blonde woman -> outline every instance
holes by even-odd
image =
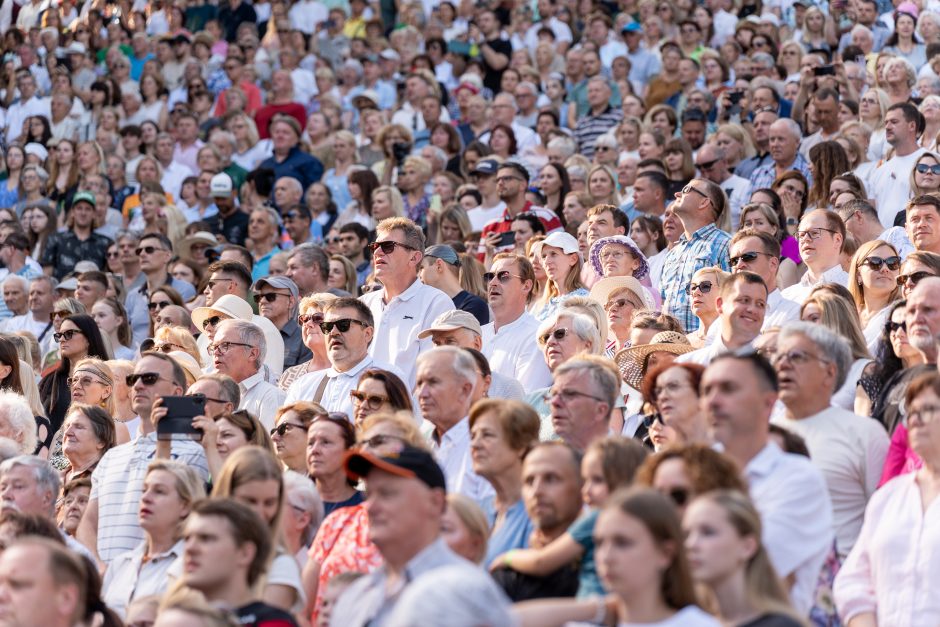
[[[743,127],[738,124],[729,123],[719,126],[714,136],[716,145],[724,151],[725,159],[729,169],[733,171],[743,160],[753,158],[757,153],[750,135]]]
[[[601,204],[610,204],[616,206],[620,206],[620,199],[617,190],[617,177],[610,167],[603,165],[594,165],[588,170],[587,181],[587,190],[591,198],[594,205]]]
[[[866,343],[870,352],[874,354],[891,305],[901,296],[897,281],[901,264],[901,259],[895,247],[882,240],[873,240],[860,245],[852,260],[848,272],[848,286],[858,311]]]
[[[255,169],[262,161],[271,156],[272,148],[270,140],[261,141],[254,120],[242,111],[229,118],[227,128],[236,137],[236,149],[231,158],[233,162],[248,171]]]
[[[355,164],[359,163],[359,154],[356,144],[355,136],[349,131],[345,130],[335,131],[333,138],[334,166],[325,171],[321,181],[330,189],[333,199],[340,211],[344,210],[353,201],[348,188],[348,176]]]
[[[188,354],[202,367],[203,361],[200,356],[198,347],[192,335],[189,330],[181,327],[169,326],[163,326],[156,329],[154,335],[154,343],[153,350],[168,353],[175,351],[179,351]]]
[[[323,312],[329,302],[336,299],[335,295],[327,293],[318,293],[303,298],[300,303],[298,321],[301,327],[303,344],[311,350],[313,356],[309,361],[291,367],[284,371],[278,382],[278,387],[286,391],[294,381],[307,373],[328,368],[332,365],[327,357],[325,339],[319,325],[323,320]]]
[[[343,255],[331,255],[329,262],[330,267],[329,270],[328,287],[345,291],[354,296],[358,295],[357,278],[356,268],[348,258]]]
[[[697,330],[686,335],[690,343],[696,349],[706,346],[709,329],[719,316],[717,301],[721,283],[731,275],[717,267],[699,269],[693,276],[689,285],[685,288],[689,296],[692,313],[699,319],[700,323]]]
[[[404,202],[401,194],[397,187],[385,185],[374,190],[372,195],[373,211],[372,216],[376,223],[391,217],[404,217]]]
[[[885,136],[884,117],[891,103],[887,94],[882,88],[872,87],[861,96],[859,103],[859,120],[872,129],[868,153],[869,160],[877,162],[886,156],[888,147]]]

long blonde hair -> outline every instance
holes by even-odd
[[[843,336],[849,343],[852,353],[853,360],[863,358],[872,359],[861,328],[860,317],[852,300],[841,295],[833,290],[832,284],[822,284],[813,289],[801,308],[801,316],[809,304],[814,304],[821,310],[820,324],[832,331]],[[844,293],[848,291],[843,287],[837,286]]]
[[[860,313],[865,308],[864,293],[864,286],[861,282],[860,269],[861,264],[865,261],[866,257],[876,249],[883,246],[889,248],[894,256],[898,256],[898,253],[894,246],[887,242],[879,239],[870,241],[863,244],[858,248],[851,261],[848,273],[848,288],[854,300],[857,309]],[[893,302],[899,298],[900,289],[896,284],[887,302]]]

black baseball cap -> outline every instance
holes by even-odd
[[[379,457],[363,451],[349,451],[344,458],[344,468],[348,477],[352,479],[364,479],[375,468],[400,477],[419,480],[431,488],[439,488],[446,491],[446,481],[442,470],[429,452],[415,447],[405,446],[400,452]]]

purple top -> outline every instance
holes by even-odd
[[[799,246],[797,240],[792,236],[788,235],[781,243],[781,255],[794,261],[798,266],[802,261],[799,252]]]

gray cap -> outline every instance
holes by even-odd
[[[95,262],[88,260],[83,260],[76,263],[73,271],[76,273],[82,273],[92,271],[98,271],[100,270],[98,266]]]
[[[460,260],[458,255],[454,249],[448,245],[435,245],[427,247],[424,253],[424,257],[432,257],[440,259],[446,263],[458,267],[460,266]]]
[[[421,331],[418,335],[418,339],[424,339],[431,336],[434,331],[440,332],[451,331],[463,328],[482,336],[482,329],[480,323],[474,315],[466,311],[455,309],[446,312],[437,317],[430,328]]]
[[[269,276],[256,280],[252,287],[252,291],[259,291],[262,286],[266,285],[275,289],[287,289],[295,299],[299,298],[299,289],[295,282],[286,276]]]
[[[71,277],[64,280],[57,285],[55,289],[59,291],[73,291],[77,289],[77,280],[75,277]]]

